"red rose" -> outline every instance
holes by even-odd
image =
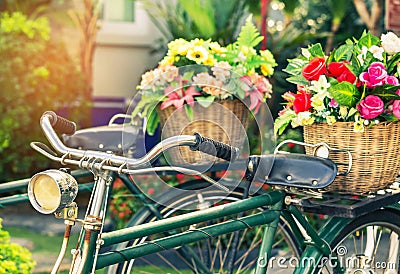
[[[356,80],[356,76],[350,71],[346,65],[349,62],[345,61],[341,61],[343,62],[333,62],[328,65],[327,70],[327,74],[329,77],[333,77],[337,79],[339,83],[340,82],[344,82],[345,81],[353,84]]]
[[[336,78],[340,76],[346,69],[347,68],[345,64],[345,62],[333,62],[329,64],[327,68],[327,75],[328,77],[332,77]]]
[[[314,57],[309,63],[309,64],[304,67],[302,71],[302,74],[308,81],[315,80],[317,81],[321,75],[325,74],[327,72],[325,58],[323,57]]]
[[[311,94],[303,90],[301,90],[300,93],[295,94],[294,96],[295,98],[293,102],[293,109],[297,115],[300,112],[306,111],[310,109],[311,107]]]
[[[356,81],[357,77],[348,69],[347,70],[343,72],[340,76],[336,78],[338,81],[339,82],[348,82],[352,84]]]

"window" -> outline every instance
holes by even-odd
[[[134,22],[135,18],[135,12],[134,8],[135,4],[134,0],[103,0],[101,4],[102,6],[101,10],[100,19],[111,22]]]
[[[139,45],[144,46],[150,45],[154,43],[155,38],[159,35],[143,7],[141,1],[129,0],[101,0],[101,10],[98,23],[99,27],[96,40],[97,40],[98,45],[125,46]]]

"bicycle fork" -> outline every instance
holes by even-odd
[[[111,190],[110,186],[113,181],[115,175],[111,174],[107,171],[95,174],[95,184],[88,206],[85,216],[85,219],[81,221],[83,226],[78,239],[77,247],[70,252],[73,254],[70,272],[72,274],[89,273],[91,270],[94,274],[96,259],[98,254],[102,243],[101,244],[100,236],[103,229],[106,212],[106,208],[109,194]]]

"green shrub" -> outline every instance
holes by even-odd
[[[13,243],[10,243],[10,236],[8,232],[3,230],[1,224],[2,220],[0,217],[0,274],[19,274],[32,273],[35,263],[32,259],[29,250],[23,247]]]
[[[48,163],[28,146],[31,141],[39,141],[43,139],[39,124],[39,120],[42,113],[47,110],[58,110],[66,105],[69,109],[72,105],[80,105],[82,101],[80,94],[83,82],[76,65],[70,58],[64,45],[59,42],[50,41],[50,26],[46,17],[41,17],[30,19],[20,12],[7,13],[3,11],[0,15],[0,138],[0,152],[2,156],[0,160],[0,173],[2,177],[0,181],[6,181],[28,176],[34,171],[45,167]]]

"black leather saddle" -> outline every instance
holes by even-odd
[[[74,135],[69,136],[64,134],[62,137],[64,144],[69,147],[85,150],[107,151],[119,154],[127,153],[132,157],[136,158],[144,155],[145,148],[144,147],[144,135],[143,128],[138,126],[113,124],[108,126],[102,126],[84,129],[76,131]]]
[[[274,155],[252,156],[251,155],[249,165],[249,176],[256,181],[265,183],[271,185],[300,188],[313,189],[321,189],[331,185],[337,174],[337,165],[329,159],[313,156],[301,154],[278,154]]]

